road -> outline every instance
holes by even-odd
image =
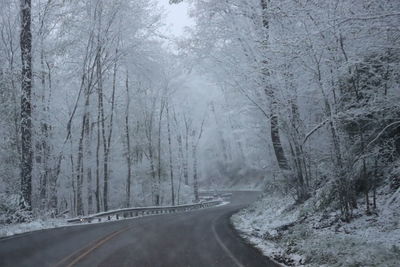
[[[104,267],[125,266],[150,267],[239,267],[278,266],[267,258],[263,256],[255,249],[244,242],[231,227],[229,219],[232,214],[255,200],[257,193],[251,192],[234,192],[230,204],[222,206],[175,214],[156,215],[99,224],[83,225],[38,231],[6,239],[0,240],[0,267],[10,266],[14,267],[23,266],[36,267],[55,266],[59,267],[72,266],[100,266]]]

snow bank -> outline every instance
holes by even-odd
[[[0,238],[28,232],[39,230],[55,228],[69,225],[66,221],[65,219],[51,219],[49,220],[37,220],[27,223],[23,223],[4,225],[0,225]]]
[[[60,227],[81,225],[83,224],[79,223],[74,224],[68,222],[67,218],[60,218],[58,219],[48,219],[44,220],[40,219],[25,223],[5,224],[0,224],[0,238],[11,236],[18,234],[40,230],[56,228]],[[115,214],[110,214],[110,219],[99,221],[95,220],[89,223],[91,224],[104,223],[123,220],[134,219],[149,216],[165,215],[160,213],[161,214],[143,214],[133,217],[124,218]],[[211,201],[222,201],[214,207],[224,206],[230,203],[221,198],[216,198]],[[160,208],[158,205],[153,207],[143,207],[146,208]],[[118,209],[117,211],[122,211],[125,209]],[[113,211],[110,211],[105,213],[107,214]],[[97,217],[101,217],[99,213]]]
[[[233,216],[232,221],[243,237],[258,248],[267,256],[288,266],[399,266],[400,258],[400,197],[392,200],[390,205],[386,204],[391,195],[387,193],[387,188],[380,190],[378,197],[378,213],[370,216],[365,215],[363,203],[360,202],[359,209],[354,211],[355,218],[349,223],[345,223],[340,220],[339,212],[333,212],[327,213],[310,211],[310,202],[300,206],[294,206],[293,200],[281,196],[273,195],[266,196],[248,208]]]

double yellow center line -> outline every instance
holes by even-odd
[[[108,241],[120,234],[130,229],[133,226],[129,227],[129,226],[117,231],[115,231],[97,240],[96,241],[85,248],[79,250],[64,258],[55,265],[55,267],[72,267],[83,259],[96,249],[98,248]]]

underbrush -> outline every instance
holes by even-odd
[[[358,201],[358,208],[353,210],[353,218],[349,223],[342,220],[340,210],[328,207],[322,208],[321,193],[315,195],[301,205],[296,205],[292,198],[277,194],[264,194],[263,198],[248,208],[238,213],[232,217],[232,221],[242,236],[258,248],[267,256],[288,266],[397,266],[400,261],[400,196],[387,185],[378,189],[377,208],[374,213],[366,213],[364,201],[361,197]]]

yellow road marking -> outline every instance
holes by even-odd
[[[96,249],[103,245],[105,243],[121,233],[126,231],[132,227],[126,227],[118,231],[112,233],[96,241],[91,245],[88,247],[79,250],[64,258],[55,265],[58,266],[62,266],[62,264],[73,258],[77,253],[79,256],[75,259],[70,263],[65,267],[71,267],[73,266]],[[85,251],[82,253],[79,255],[79,253],[83,251]]]

